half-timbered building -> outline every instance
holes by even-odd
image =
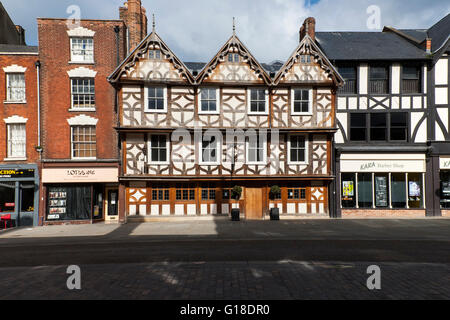
[[[445,167],[448,151],[448,57],[449,15],[429,30],[399,30],[387,27],[381,32],[317,32],[318,43],[345,79],[345,85],[337,92],[337,125],[339,129],[336,135],[336,203],[335,217],[394,216],[419,217],[441,215],[439,200],[439,162]]]
[[[332,144],[335,131],[335,91],[344,81],[314,41],[315,20],[309,17],[301,29],[300,43],[286,62],[263,67],[234,32],[208,64],[183,63],[159,36],[154,29],[125,60],[109,78],[119,95],[119,123],[118,128],[121,149],[120,184],[120,205],[121,219],[173,216],[197,216],[226,215],[236,207],[249,219],[263,219],[271,207],[278,207],[282,215],[329,215],[330,185],[334,177],[332,170]],[[233,199],[232,190],[236,185],[243,189],[240,199]],[[270,193],[271,186],[279,186],[282,192]]]

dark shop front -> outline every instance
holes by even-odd
[[[18,165],[16,164],[11,166],[5,165],[0,166],[0,216],[6,216],[11,215],[12,224],[16,226],[38,226],[39,183],[38,169],[36,165]]]

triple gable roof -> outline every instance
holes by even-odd
[[[278,72],[275,77],[271,77],[268,73],[237,36],[234,32],[228,40],[210,62],[206,64],[197,76],[193,75],[186,66],[169,48],[154,30],[131,53],[108,78],[111,83],[115,83],[125,79],[130,80],[134,79],[147,81],[178,82],[185,82],[195,85],[218,82],[222,83],[231,82],[254,84],[260,84],[269,86],[281,83],[296,83],[329,82],[339,86],[345,83],[343,79],[314,41],[307,34],[303,39],[290,57]],[[149,52],[153,50],[159,50],[162,56],[160,60],[150,59]],[[299,58],[303,55],[308,55],[312,57],[312,62],[302,67],[303,62]],[[238,62],[227,60],[230,54],[239,56]]]

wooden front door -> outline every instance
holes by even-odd
[[[245,209],[246,219],[253,220],[261,220],[263,217],[263,188],[245,188]]]

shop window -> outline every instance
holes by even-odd
[[[222,200],[230,200],[231,198],[231,189],[230,189],[226,188],[228,189],[223,189],[222,192]]]
[[[374,113],[370,114],[370,140],[373,141],[386,141],[387,139],[387,114],[385,113]]]
[[[162,186],[152,186],[152,201],[169,201],[170,199],[170,191],[168,186],[164,186],[160,185]]]
[[[35,187],[34,183],[22,183],[20,187],[21,189],[21,212],[33,212],[34,210],[34,201]]]
[[[92,190],[91,186],[70,186],[66,187],[49,187],[47,196],[48,202],[47,220],[51,221],[56,220],[88,220],[91,218],[92,208],[92,201],[91,194]]]
[[[177,186],[176,189],[176,200],[179,201],[195,201],[195,187],[193,186],[185,186],[187,187],[181,186]]]
[[[389,207],[389,197],[388,174],[375,174],[375,206],[378,208],[384,208]]]
[[[206,186],[202,186],[201,195],[201,199],[204,201],[211,201],[216,199],[216,190],[214,186],[210,186],[204,185]]]
[[[440,202],[441,204],[441,208],[445,209],[449,209],[450,207],[450,171],[442,171],[440,172],[441,190],[441,198]]]
[[[291,200],[305,200],[306,198],[306,189],[304,188],[288,188],[288,199]]]
[[[391,176],[391,199],[392,197],[391,203],[393,208],[406,208],[406,174],[404,173],[392,173]]]
[[[0,182],[0,212],[3,213],[14,212],[15,210],[15,182]]]
[[[355,208],[356,206],[356,193],[355,184],[356,186],[355,178],[355,174],[353,173],[342,173],[341,177],[342,183],[342,207],[345,208]]]
[[[422,178],[422,174],[420,173],[409,173],[408,176],[408,204],[409,208],[422,208],[423,206],[423,197]]]
[[[354,114],[350,114],[350,140],[353,141],[366,141],[367,137],[366,113],[352,113]]]
[[[372,174],[370,173],[358,173],[358,182],[357,186],[358,190],[358,204],[359,208],[371,208],[373,204],[372,191]]]

